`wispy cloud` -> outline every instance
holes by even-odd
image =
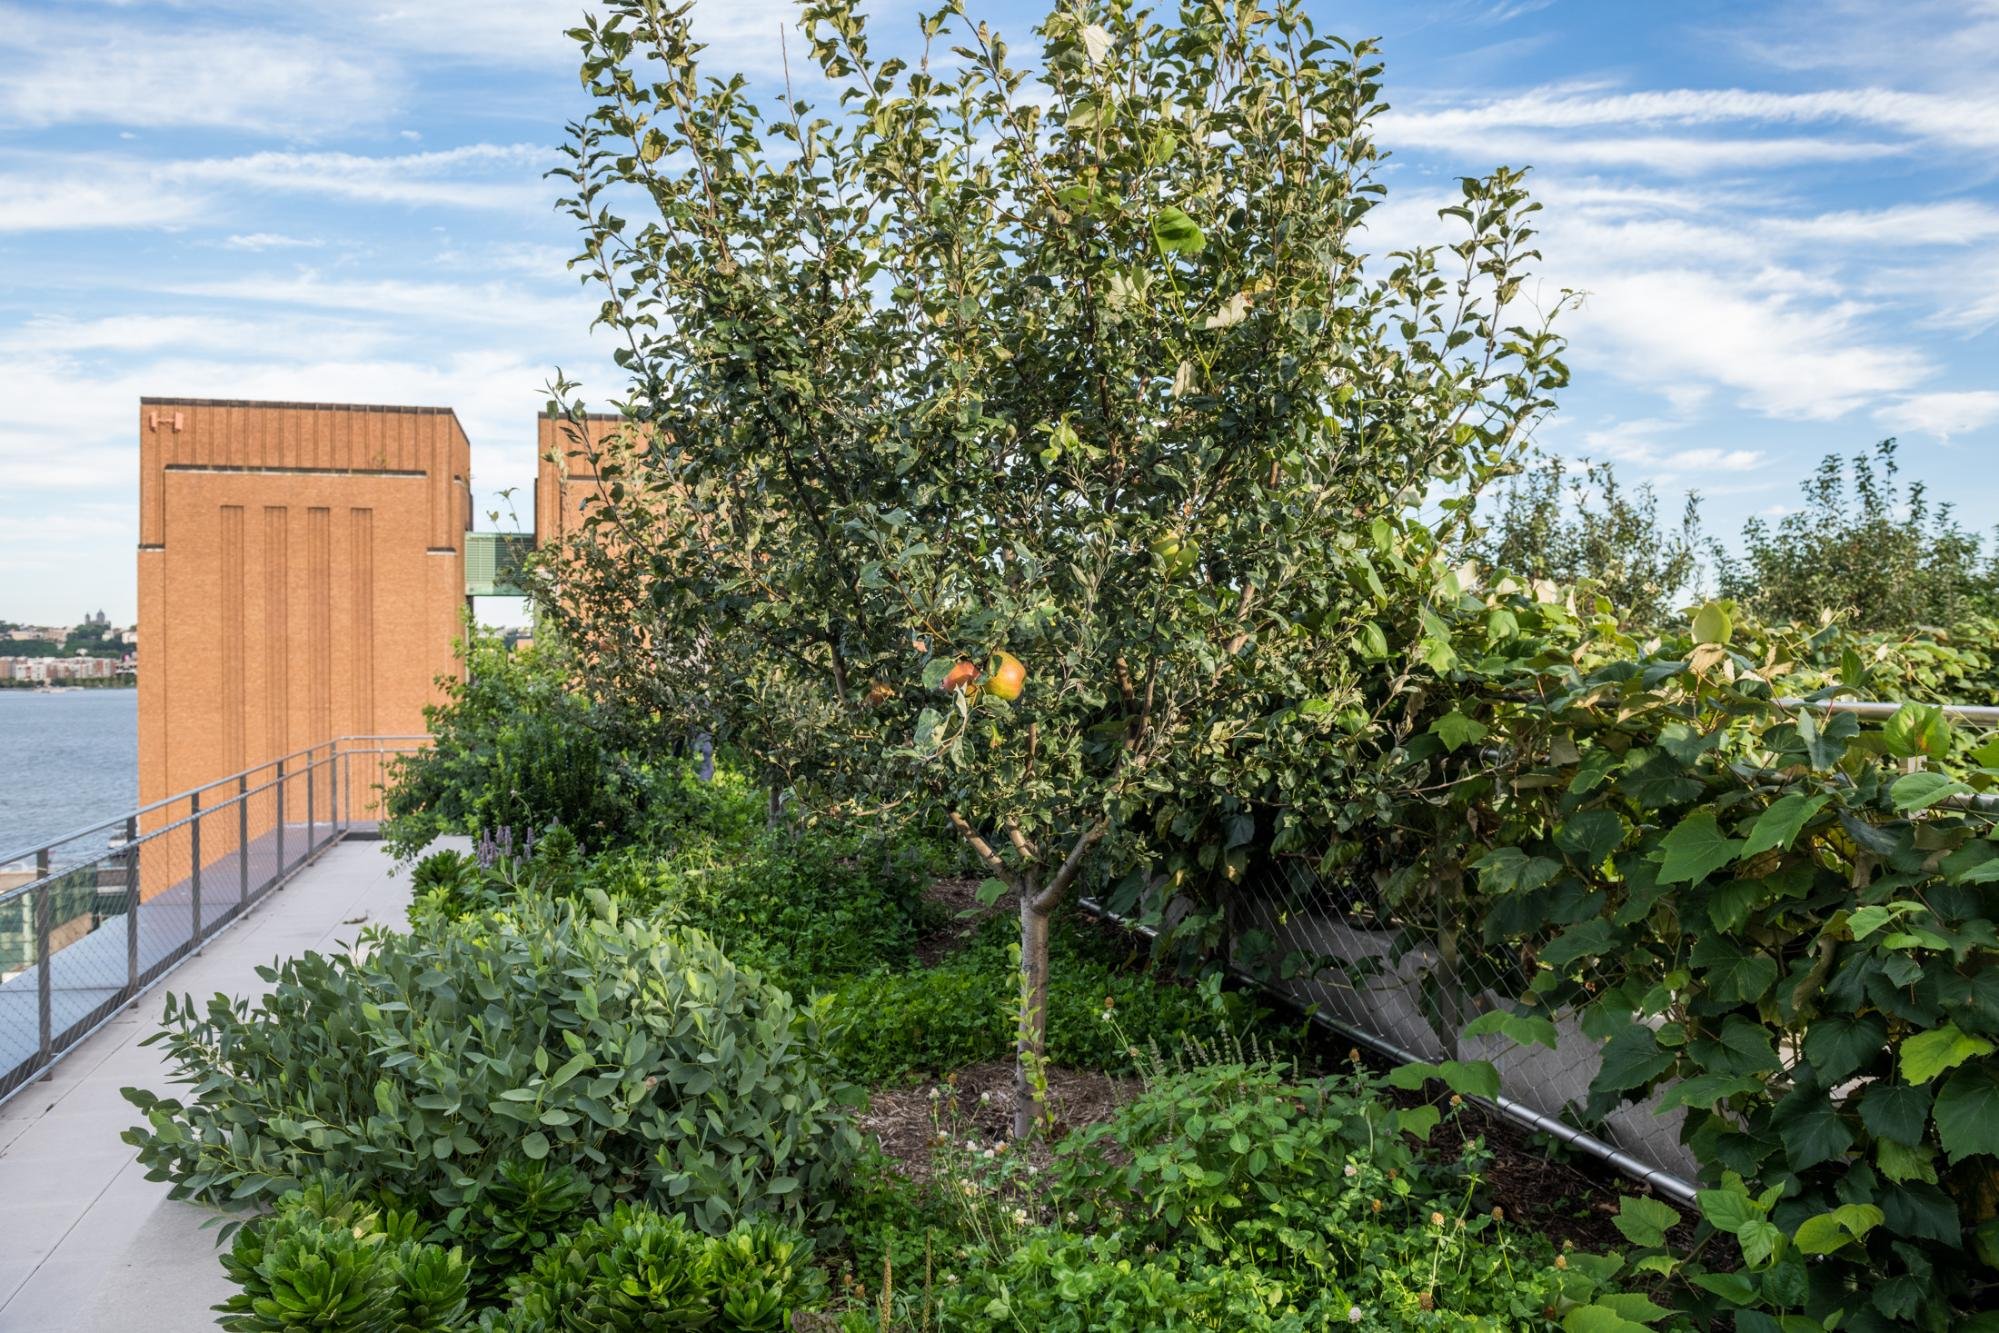
[[[1694,270],[1632,273],[1594,293],[1576,321],[1577,355],[1640,387],[1686,379],[1729,388],[1744,405],[1767,416],[1805,420],[1831,420],[1913,387],[1932,371],[1926,357],[1908,347],[1874,339],[1859,305],[1812,303],[1782,294],[1758,295],[1716,274]]]
[[[1913,395],[1882,407],[1875,412],[1875,418],[1892,431],[1912,431],[1927,434],[1943,440],[1978,429],[1999,420],[1999,390],[1970,390],[1933,392]]]
[[[318,197],[372,205],[545,213],[554,195],[540,173],[553,154],[542,145],[477,143],[440,151],[386,155],[282,151],[166,160],[122,154],[10,154],[10,169],[0,172],[0,232],[181,226],[240,215],[244,196],[276,194]],[[233,234],[227,244],[249,250],[317,243],[268,233]]]
[[[1794,93],[1725,89],[1678,89],[1620,92],[1602,88],[1545,87],[1514,96],[1428,110],[1392,112],[1382,120],[1383,140],[1479,153],[1502,131],[1569,131],[1618,127],[1631,131],[1635,143],[1647,138],[1638,132],[1665,126],[1692,128],[1825,125],[1857,127],[1930,143],[1987,151],[1999,148],[1999,97],[1914,92],[1875,87]],[[1770,145],[1770,162],[1783,152],[1806,153],[1815,144],[1871,153],[1889,151],[1883,144],[1844,144],[1817,137],[1752,141]],[[1537,140],[1559,154],[1578,148],[1604,152],[1599,140],[1566,141],[1550,137]]]
[[[87,42],[79,30],[87,20],[64,7],[0,5],[0,62],[9,72],[0,83],[0,123],[31,127],[70,124],[98,124],[146,128],[220,128],[309,138],[379,118],[399,104],[400,81],[378,63],[362,59],[337,41],[306,35],[272,33],[237,25],[208,25],[179,20],[169,24],[142,24],[123,14],[90,24]]]
[[[222,245],[227,249],[261,252],[273,249],[316,248],[323,246],[324,242],[321,238],[298,237],[268,232],[256,232],[244,234],[232,234],[223,240]]]

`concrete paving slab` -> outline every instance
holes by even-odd
[[[104,1025],[45,1078],[25,1088],[0,1110],[0,1234],[8,1240],[0,1268],[0,1333],[124,1333],[137,1328],[159,1333],[214,1329],[212,1306],[230,1292],[217,1261],[213,1210],[169,1200],[167,1184],[148,1181],[119,1134],[139,1118],[119,1092],[129,1085],[177,1096],[158,1048],[138,1045],[156,1029],[164,999],[156,990]],[[409,887],[379,842],[344,842],[333,847],[167,978],[164,987],[202,999],[218,991],[250,998],[268,989],[255,968],[310,949],[324,952],[360,932],[353,918],[401,926]]]

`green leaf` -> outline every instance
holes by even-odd
[[[1805,1054],[1820,1082],[1831,1087],[1842,1081],[1880,1053],[1887,1044],[1887,1023],[1878,1013],[1856,1016],[1833,1014],[1823,1015],[1812,1023],[1804,1039]]]
[[[1897,779],[1890,788],[1891,802],[1897,810],[1906,813],[1927,809],[1950,797],[1974,794],[1971,787],[1944,774],[1930,771],[1921,771],[1907,774]]]
[[[1951,1023],[1908,1037],[1902,1042],[1900,1052],[1900,1070],[1907,1083],[1920,1085],[1974,1057],[1993,1053],[1994,1045],[1983,1038],[1964,1033]]]
[[[1743,846],[1742,840],[1726,837],[1719,830],[1715,814],[1708,810],[1700,810],[1685,818],[1662,839],[1660,846],[1664,853],[1659,880],[1663,884],[1698,883],[1714,871],[1736,859]]]
[[[1809,1079],[1800,1079],[1771,1112],[1770,1123],[1782,1142],[1787,1160],[1793,1170],[1802,1171],[1812,1166],[1838,1160],[1852,1147],[1855,1135],[1825,1089]]]
[[[1921,1144],[1931,1109],[1931,1091],[1926,1087],[1876,1082],[1865,1090],[1860,1099],[1860,1117],[1867,1130],[1876,1136],[1910,1146]]]
[[[1621,817],[1612,810],[1594,809],[1579,812],[1571,816],[1556,829],[1555,843],[1563,852],[1577,857],[1585,864],[1592,867],[1600,865],[1622,842],[1625,835],[1625,826]]]
[[[1454,752],[1462,746],[1480,741],[1487,735],[1488,729],[1481,723],[1464,715],[1455,708],[1434,721],[1428,729],[1440,738],[1448,751]]]
[[[1169,205],[1154,215],[1151,226],[1155,242],[1163,253],[1189,255],[1200,254],[1205,247],[1205,236],[1190,216],[1179,207]]]
[[[976,898],[982,907],[990,907],[999,901],[1009,890],[1005,882],[997,878],[989,877],[980,884],[976,892]]]
[[[1557,1045],[1557,1030],[1553,1022],[1537,1015],[1521,1015],[1501,1008],[1482,1015],[1464,1028],[1462,1035],[1467,1039],[1500,1034],[1520,1046],[1539,1045],[1552,1049]]]
[[[1778,965],[1763,953],[1747,951],[1731,937],[1707,934],[1698,941],[1690,953],[1690,961],[1703,972],[1703,977],[1714,999],[1736,1003],[1752,1003],[1761,999],[1774,984],[1779,974]]]
[[[1666,1072],[1675,1062],[1674,1054],[1659,1047],[1656,1035],[1648,1026],[1632,1022],[1614,1034],[1603,1049],[1601,1068],[1592,1084],[1592,1090],[1602,1092],[1621,1092],[1644,1086]]]
[[[1941,707],[1911,702],[1902,705],[1883,725],[1882,736],[1885,747],[1891,755],[1902,758],[1926,757],[1941,758],[1948,754],[1951,743],[1951,729]]]
[[[1794,792],[1781,797],[1760,815],[1753,824],[1740,854],[1742,858],[1752,857],[1771,849],[1788,849],[1802,828],[1825,804],[1825,796],[1808,796]]]
[[[1732,619],[1726,607],[1716,602],[1708,602],[1696,614],[1692,623],[1694,638],[1699,644],[1727,644],[1732,636]]]
[[[1386,1081],[1394,1087],[1406,1090],[1419,1090],[1430,1079],[1440,1080],[1452,1091],[1466,1096],[1493,1097],[1499,1095],[1500,1083],[1496,1067],[1485,1061],[1462,1061],[1451,1060],[1438,1063],[1412,1062],[1398,1066],[1388,1074]]]
[[[1937,1184],[1937,1177],[1934,1162],[1935,1150],[1927,1145],[1908,1146],[1887,1137],[1877,1137],[1875,1141],[1875,1161],[1882,1175],[1896,1183],[1915,1181]]]
[[[1540,962],[1549,967],[1560,968],[1585,957],[1600,957],[1622,948],[1625,937],[1601,917],[1592,917],[1569,929],[1543,947],[1538,956]]]
[[[1682,1220],[1677,1210],[1657,1199],[1627,1196],[1620,1199],[1619,1210],[1612,1222],[1631,1244],[1646,1248],[1656,1248],[1665,1245],[1666,1234]]]
[[[1829,1254],[1862,1237],[1885,1219],[1882,1210],[1871,1205],[1847,1204],[1832,1211],[1811,1217],[1798,1227],[1793,1241],[1801,1252],[1812,1255]]]
[[[1441,1112],[1437,1106],[1427,1105],[1399,1109],[1396,1113],[1398,1130],[1411,1135],[1421,1141],[1426,1141],[1441,1119]]]
[[[1952,1165],[1977,1154],[1999,1156],[1999,1070],[1982,1065],[1957,1071],[1943,1085],[1936,1098],[1934,1114],[1939,1140]]]
[[[1704,1217],[1719,1230],[1734,1234],[1751,1221],[1761,1219],[1767,1210],[1750,1197],[1738,1180],[1723,1188],[1698,1190],[1696,1201]]]
[[[1692,1276],[1691,1281],[1696,1285],[1739,1306],[1751,1306],[1758,1300],[1758,1288],[1753,1278],[1738,1272],[1720,1273],[1699,1273]]]
[[[1565,1333],[1650,1333],[1646,1325],[1629,1320],[1617,1311],[1604,1304],[1597,1303],[1575,1307],[1565,1316],[1561,1326]]]
[[[548,1156],[550,1149],[550,1142],[546,1135],[537,1129],[523,1137],[520,1144],[523,1153],[529,1160],[540,1160]]]

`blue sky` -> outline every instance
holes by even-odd
[[[556,364],[607,396],[619,387],[606,351],[585,332],[595,302],[564,270],[572,239],[542,173],[581,102],[565,28],[580,8],[567,0],[0,0],[0,619],[67,622],[101,606],[123,621],[135,610],[136,399],[141,393],[454,405],[472,438],[481,512],[532,479],[533,416]],[[1905,467],[1984,529],[1999,515],[1999,0],[1640,5],[1586,0],[1314,1],[1321,30],[1385,40],[1390,202],[1374,222],[1381,249],[1441,235],[1433,216],[1457,175],[1528,163],[1543,202],[1543,293],[1583,288],[1588,302],[1565,323],[1576,380],[1540,439],[1552,451],[1605,458],[1668,495],[1699,488],[1712,530],[1730,534],[1751,514],[1781,512],[1818,456],[1900,436]],[[696,0],[713,64],[774,81],[788,2]],[[1038,7],[973,3],[1025,52]],[[878,52],[903,43],[917,7],[875,3]]]

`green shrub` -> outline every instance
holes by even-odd
[[[832,992],[833,1044],[841,1070],[858,1083],[877,1085],[1011,1057],[1016,1032],[1012,1012],[1018,982],[1006,948],[1007,920],[999,919],[968,948],[933,967],[900,972],[878,972],[840,982]],[[1118,1072],[1134,1068],[1133,1044],[1178,1046],[1184,1039],[1239,1029],[1250,1015],[1250,1004],[1234,993],[1211,999],[1190,988],[1165,983],[1153,972],[1125,970],[1072,922],[1065,920],[1055,932],[1048,1018],[1048,1058],[1057,1066]],[[1104,1021],[1107,998],[1119,1017],[1116,1026]]]
[[[621,1333],[679,1327],[706,1327],[738,1333],[788,1329],[792,1312],[817,1303],[824,1280],[810,1262],[811,1246],[804,1238],[767,1218],[745,1221],[721,1237],[702,1236],[680,1217],[622,1205],[605,1218],[591,1222],[541,1254],[530,1269],[513,1283],[510,1306],[491,1324],[508,1330],[589,1333]]]
[[[620,845],[640,836],[648,774],[621,754],[588,700],[573,690],[569,665],[555,648],[540,647],[514,652],[495,636],[474,634],[463,649],[463,676],[445,678],[446,702],[425,708],[425,722],[434,744],[394,761],[384,797],[383,837],[399,856],[412,856],[443,834],[470,834],[505,826],[523,833],[559,824],[593,847]]]
[[[1806,633],[1740,624],[1732,604],[1709,603],[1685,631],[1641,647],[1559,602],[1536,600],[1504,582],[1487,593],[1458,593],[1432,613],[1458,663],[1444,713],[1411,734],[1396,782],[1432,793],[1398,806],[1382,845],[1404,862],[1385,882],[1389,908],[1404,919],[1446,923],[1439,950],[1513,1003],[1480,1018],[1481,1030],[1552,1042],[1546,1015],[1567,1014],[1602,1053],[1582,1114],[1597,1116],[1649,1099],[1684,1116],[1682,1138],[1700,1166],[1701,1250],[1647,1256],[1685,1310],[1747,1328],[1772,1328],[1780,1317],[1864,1330],[1966,1328],[1999,1290],[1999,917],[1990,888],[1999,878],[1994,811],[1976,798],[1999,784],[1999,746],[1958,732],[1937,708],[1909,702],[1880,724],[1777,700],[1791,693],[1818,700],[1860,690],[1873,674],[1861,648],[1831,625]],[[1705,1265],[1733,1244],[1740,1268],[1718,1275]]]
[[[551,904],[529,895],[502,914],[429,924],[408,935],[367,931],[357,957],[308,954],[263,971],[273,990],[253,1004],[217,995],[204,1009],[169,998],[164,1030],[148,1040],[165,1043],[179,1080],[196,1086],[186,1103],[127,1089],[148,1123],[126,1133],[153,1179],[172,1180],[174,1196],[255,1206],[321,1169],[351,1174],[361,1188],[390,1188],[433,1222],[494,1235],[531,1234],[548,1223],[538,1202],[527,1220],[507,1214],[529,1192],[544,1203],[568,1190],[529,1189],[514,1164],[552,1159],[586,1178],[595,1210],[622,1199],[650,1199],[715,1234],[759,1210],[801,1220],[817,1214],[857,1142],[840,1089],[824,1080],[821,1015],[730,962],[705,935],[619,914],[615,905]]]
[[[221,1263],[239,1290],[217,1307],[221,1327],[235,1333],[291,1333],[304,1328],[331,1333],[438,1333],[463,1326],[468,1319],[469,1269],[460,1249],[429,1243],[415,1215],[365,1201],[345,1180],[322,1177],[281,1197],[274,1212],[239,1229]]]
[[[1206,1249],[1261,1259],[1280,1256],[1302,1231],[1309,1233],[1347,1185],[1346,1167],[1365,1160],[1369,1170],[1407,1171],[1412,1162],[1389,1104],[1357,1076],[1292,1084],[1277,1065],[1208,1064],[1156,1080],[1106,1122],[1062,1142],[1052,1198],[1084,1222],[1113,1221],[1153,1244],[1189,1235]]]
[[[678,847],[634,847],[586,855],[573,836],[558,828],[539,839],[528,857],[498,860],[489,870],[463,873],[464,859],[450,859],[426,877],[422,870],[447,852],[421,862],[411,920],[432,916],[461,917],[501,909],[521,893],[577,900],[603,894],[629,911],[656,914],[675,924],[704,930],[734,960],[803,995],[849,975],[901,964],[912,957],[926,914],[922,893],[937,869],[938,854],[932,845],[840,830],[771,828],[714,832],[691,825],[681,828]]]
[[[1558,1251],[1545,1239],[1512,1226],[1481,1196],[1482,1153],[1476,1141],[1455,1160],[1418,1149],[1445,1110],[1393,1107],[1379,1082],[1356,1070],[1331,1079],[1292,1080],[1281,1065],[1239,1061],[1171,1069],[1153,1060],[1142,1093],[1104,1124],[1064,1140],[1049,1171],[1017,1153],[957,1147],[961,1126],[942,1110],[928,1187],[865,1170],[840,1211],[866,1279],[889,1260],[897,1327],[1060,1330],[1182,1328],[1281,1330],[1527,1329],[1563,1325],[1577,1329],[1642,1328],[1653,1308],[1643,1295],[1614,1288],[1620,1260]],[[879,1296],[851,1327],[877,1327]]]

